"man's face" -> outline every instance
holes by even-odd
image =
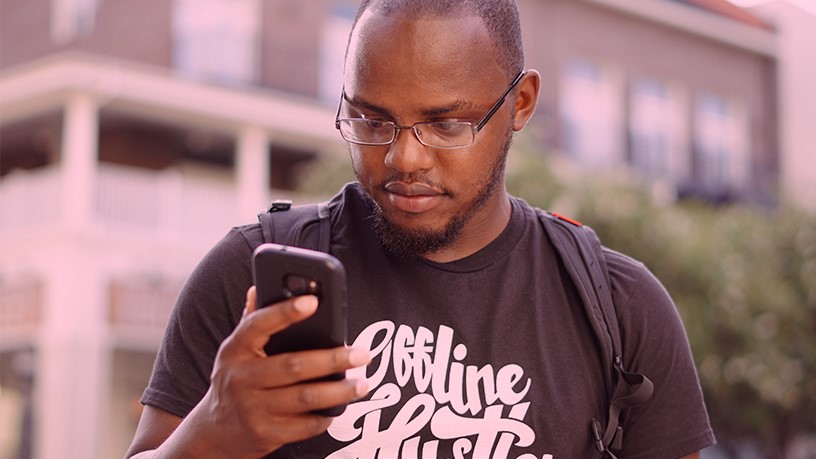
[[[370,118],[391,121],[399,125],[411,125],[416,122],[449,120],[479,122],[511,82],[505,71],[494,59],[489,37],[480,17],[409,19],[399,14],[386,17],[366,12],[355,29],[348,55],[345,86],[349,103],[343,102],[341,117]],[[511,138],[513,98],[511,94],[499,110],[477,135],[472,146],[454,149],[440,149],[422,145],[410,129],[400,130],[395,141],[387,146],[349,145],[354,170],[360,183],[376,204],[376,226],[384,243],[400,255],[423,255],[444,249],[500,216],[495,210],[504,195],[504,162]]]

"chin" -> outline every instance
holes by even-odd
[[[391,217],[384,212],[380,206],[375,206],[372,213],[373,229],[384,249],[396,256],[403,258],[417,258],[441,251],[451,246],[459,239],[467,219],[459,216],[453,216],[445,222],[432,226],[419,222],[421,215],[399,213],[403,217],[408,217],[407,219]]]

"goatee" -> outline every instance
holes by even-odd
[[[418,258],[437,253],[453,245],[459,238],[468,222],[490,199],[495,193],[503,180],[507,157],[512,140],[512,133],[508,133],[507,138],[485,179],[479,185],[479,192],[467,207],[450,218],[445,227],[439,230],[419,229],[407,229],[391,222],[385,217],[381,208],[367,191],[366,196],[371,205],[372,211],[371,218],[373,222],[372,228],[376,234],[381,245],[390,253],[401,258]],[[377,186],[380,188],[389,181],[397,180],[428,183],[423,177],[413,174],[409,176],[395,175]]]

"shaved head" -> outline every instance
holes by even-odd
[[[493,49],[484,52],[492,51],[493,57],[505,71],[506,75],[511,78],[524,68],[524,59],[518,10],[514,0],[363,0],[358,10],[352,31],[356,28],[361,17],[368,11],[377,15],[390,16],[396,14],[402,14],[413,17],[431,17],[450,18],[472,16],[478,16],[483,22],[492,40]]]

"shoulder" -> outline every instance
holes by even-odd
[[[199,265],[198,269],[205,269],[211,267],[222,267],[225,265],[244,262],[249,262],[248,257],[256,247],[263,242],[263,236],[259,222],[232,228],[223,238],[214,245],[204,257]]]
[[[657,300],[670,300],[668,294],[662,284],[652,272],[640,261],[607,247],[603,247],[602,251],[609,275],[610,287],[613,294],[616,306],[628,305],[633,300],[643,296]]]
[[[256,222],[254,223],[233,227],[212,250],[236,250],[243,251],[247,250],[252,251],[263,242],[263,237],[260,224]]]
[[[607,278],[620,325],[632,332],[638,332],[654,322],[680,324],[674,303],[663,285],[644,263],[611,248],[601,245],[601,253],[606,266]],[[595,237],[592,228],[570,218],[536,208],[517,198],[512,199],[522,208],[528,219],[535,219],[541,222],[540,226],[549,226],[552,231],[542,230],[552,244],[559,244],[549,236],[557,234],[565,237],[557,237],[566,248],[575,245],[564,242],[573,239],[577,245],[576,233],[569,237],[567,233],[575,233],[582,227],[589,230],[591,240]],[[682,324],[678,327],[674,326],[682,331]],[[562,231],[555,231],[556,227]]]
[[[660,280],[641,262],[614,250],[604,248],[603,251],[609,275],[609,281],[617,316],[622,328],[629,333],[652,331],[679,335],[684,335],[682,323],[676,306],[669,293]]]
[[[600,243],[601,253],[608,273],[611,290],[618,295],[614,298],[616,304],[627,301],[633,290],[640,287],[661,290],[662,286],[659,282],[643,263],[629,256],[603,245],[602,239]],[[538,226],[548,226],[552,229],[557,228],[562,231],[549,231],[542,227],[542,233],[554,244],[553,236],[557,235],[562,244],[568,248],[582,245],[587,246],[578,242],[578,233],[587,230],[589,237],[582,240],[590,241],[598,237],[591,227],[568,217],[533,207],[520,198],[512,198],[515,205],[522,210],[526,219]],[[597,241],[588,245],[596,247],[592,252],[597,253]],[[572,240],[571,244],[566,241]]]
[[[179,298],[179,305],[198,308],[202,304],[207,303],[210,309],[209,298],[215,298],[234,297],[241,298],[251,283],[251,255],[255,248],[263,242],[260,225],[256,223],[232,228],[221,240],[216,243],[200,261],[188,279]]]
[[[217,242],[199,262],[188,278],[180,294],[176,305],[177,313],[182,317],[197,316],[206,310],[208,314],[226,314],[234,320],[239,317],[240,310],[246,290],[251,284],[251,257],[253,250],[263,242],[259,223],[232,228],[219,242]]]

